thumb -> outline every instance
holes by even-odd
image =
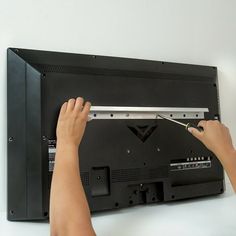
[[[204,132],[201,132],[195,128],[191,127],[187,129],[189,130],[188,131],[195,137],[200,140],[201,140],[202,136],[202,133]]]

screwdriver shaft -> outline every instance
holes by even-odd
[[[176,123],[185,127],[187,127],[187,124],[185,124],[181,122],[174,120],[165,116],[161,115],[158,114],[158,116],[162,118],[170,121]]]

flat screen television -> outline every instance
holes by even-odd
[[[48,218],[50,185],[53,171],[56,143],[56,124],[61,104],[70,98],[81,96],[92,103],[90,118],[80,148],[80,174],[89,205],[92,212],[129,207],[136,205],[172,201],[203,196],[219,194],[224,191],[224,179],[222,167],[216,157],[188,132],[182,127],[160,118],[158,114],[165,115],[186,123],[191,122],[196,124],[202,119],[220,119],[217,77],[217,68],[212,66],[204,66],[135,59],[104,56],[78,54],[9,48],[7,56],[7,86],[8,154],[8,220],[39,220]]]

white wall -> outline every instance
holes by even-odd
[[[0,124],[0,211],[6,209],[6,85],[6,47],[18,47],[84,53],[129,57],[199,64],[216,65],[219,71],[221,107],[223,121],[230,127],[233,138],[236,144],[236,113],[235,109],[236,99],[236,11],[236,0],[123,0],[51,0],[0,0],[0,107],[1,111]]]

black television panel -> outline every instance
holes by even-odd
[[[220,119],[218,98],[217,67],[192,65],[124,58],[42,51],[10,48],[8,52],[7,78],[8,100],[8,220],[31,220],[48,218],[50,184],[53,170],[56,142],[55,128],[60,107],[62,103],[72,97],[82,96],[96,107],[129,107],[137,109],[143,109],[170,108],[169,116],[176,118],[175,108],[184,108],[179,120],[186,122],[198,123],[200,119]],[[118,118],[110,112],[110,119],[98,119],[95,109],[91,115],[95,118],[88,123],[80,149],[80,174],[89,205],[92,212],[128,207],[135,205],[162,202],[218,194],[224,192],[223,175],[223,169],[216,157],[182,127],[161,119],[157,119],[144,116],[136,118],[135,114],[128,118]],[[188,113],[193,108],[203,108],[208,110],[203,113],[203,117]]]

